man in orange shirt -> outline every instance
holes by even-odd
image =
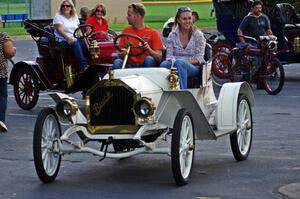
[[[134,3],[128,6],[127,17],[128,22],[130,26],[126,27],[122,32],[124,34],[130,34],[135,35],[141,38],[145,43],[142,49],[133,49],[135,54],[139,51],[145,50],[144,54],[137,56],[129,56],[126,68],[127,67],[157,67],[160,62],[161,62],[162,58],[163,44],[159,32],[149,27],[144,24],[143,19],[145,15],[145,8],[142,4],[138,3]],[[114,62],[114,69],[118,69],[122,67],[123,61],[122,59],[116,59]],[[119,53],[119,57],[124,57],[126,53],[125,49]],[[126,43],[125,38],[120,38],[120,46]],[[135,43],[136,46],[141,44],[136,44],[137,40],[132,40],[134,39],[129,38],[130,42]]]

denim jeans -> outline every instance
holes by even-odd
[[[187,87],[188,77],[191,77],[199,75],[201,72],[201,68],[189,63],[185,60],[181,59],[177,59],[174,64],[174,67],[177,68],[179,79],[180,88],[182,89],[186,89]],[[172,65],[173,64],[169,61],[163,61],[160,65],[160,67],[162,67],[170,69]]]
[[[0,121],[5,122],[5,115],[7,107],[7,79],[5,78],[0,78]]]
[[[127,63],[126,68],[130,68],[147,67],[157,67],[157,63],[155,59],[151,56],[146,56],[144,60],[144,63],[142,64],[128,64]],[[113,65],[113,69],[121,69],[123,62],[123,60],[121,59],[115,59]]]
[[[83,69],[87,66],[87,61],[85,57],[83,52],[84,46],[83,42],[79,41],[81,40],[77,40],[71,45],[70,45],[65,41],[63,41],[60,43],[66,47],[68,47],[72,48],[75,58],[79,63],[80,68]]]

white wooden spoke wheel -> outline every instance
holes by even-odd
[[[187,184],[190,176],[193,164],[195,143],[193,123],[191,114],[184,109],[181,109],[177,114],[175,120],[174,127],[172,133],[171,155],[173,175],[177,185],[181,186]]]
[[[239,95],[237,109],[237,131],[230,135],[230,139],[231,147],[233,154],[236,160],[239,161],[246,160],[250,152],[252,140],[253,125],[251,107],[249,101],[246,96],[242,95]]]
[[[45,108],[47,109],[42,110],[38,116],[34,132],[33,148],[34,160],[36,171],[41,181],[45,182],[45,183],[54,181],[58,173],[60,166],[61,160],[61,156],[58,151],[58,147],[57,142],[61,135],[61,130],[60,125],[53,109],[49,108]]]

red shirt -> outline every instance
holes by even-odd
[[[143,41],[148,43],[150,47],[154,50],[163,50],[163,45],[159,32],[147,26],[146,25],[143,29],[137,30],[135,29],[131,26],[127,27],[121,32],[127,34],[132,34],[140,37]],[[128,60],[128,64],[143,64],[144,60],[145,57],[149,55],[149,54],[150,53],[146,52],[139,56],[130,56]],[[131,42],[135,45],[139,45],[138,40],[134,39],[130,39],[130,43]],[[123,36],[120,41],[120,45],[122,45],[126,44],[126,40]],[[141,51],[141,49],[132,49],[135,53]]]
[[[107,32],[108,28],[109,29],[108,25],[108,21],[104,18],[102,18],[102,24],[101,24],[98,22],[96,17],[95,16],[91,16],[87,19],[86,24],[92,25],[94,29],[93,32],[97,32],[102,31]],[[95,37],[95,39],[106,39],[106,35],[102,34],[96,34]]]

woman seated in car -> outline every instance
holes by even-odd
[[[201,65],[205,63],[204,56],[206,41],[202,32],[193,25],[192,16],[192,10],[188,7],[182,7],[178,9],[175,18],[175,28],[169,35],[167,41],[166,56],[166,60],[161,63],[160,67],[170,68],[173,67],[177,68],[179,77],[179,81],[181,89],[186,89],[188,77],[196,76],[200,76],[202,69]]]
[[[81,42],[75,38],[74,38],[73,34],[76,29],[80,23],[73,3],[72,0],[63,0],[60,4],[59,9],[56,15],[53,20],[53,24],[55,28],[54,35],[55,33],[56,40],[62,44],[67,47],[71,47],[73,50],[75,57],[77,60],[79,64],[81,69],[85,68],[87,64],[87,61],[83,53],[83,51],[84,43],[81,44]]]
[[[109,30],[108,22],[104,17],[106,14],[105,4],[99,3],[93,8],[86,22],[86,24],[92,25],[94,29],[93,31],[94,33],[94,39],[99,40],[103,40],[112,38],[107,34],[108,28]]]

